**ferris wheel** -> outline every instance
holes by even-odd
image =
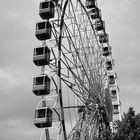
[[[114,69],[114,61],[112,57],[112,50],[109,44],[109,37],[105,29],[105,23],[102,18],[101,11],[96,0],[45,0],[39,3],[39,14],[42,19],[42,21],[36,23],[35,37],[42,42],[40,46],[34,48],[33,59],[34,64],[38,67],[41,67],[41,74],[33,78],[33,93],[37,96],[42,97],[35,110],[35,118],[34,123],[36,127],[44,129],[40,137],[40,140],[46,139],[49,140],[95,140],[105,138],[112,133],[113,126],[113,122],[120,120],[120,103],[118,95],[119,89],[116,82],[117,75]]]

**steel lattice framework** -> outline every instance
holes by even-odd
[[[39,63],[49,59],[46,64],[38,64],[41,68],[41,75],[46,75],[46,80],[45,84],[50,84],[48,92],[41,92],[42,98],[37,107],[37,114],[39,114],[39,110],[43,109],[47,110],[47,114],[54,114],[45,116],[45,122],[40,124],[42,118],[36,115],[36,120],[40,127],[45,129],[46,139],[82,140],[86,139],[86,140],[107,138],[112,136],[114,128],[113,122],[119,120],[120,120],[120,106],[118,94],[118,87],[116,81],[116,74],[114,68],[114,61],[111,54],[111,47],[109,44],[108,35],[105,30],[104,20],[102,20],[101,11],[99,8],[96,0],[46,0],[40,4],[48,6],[44,8],[42,5],[43,21],[41,24],[46,26],[42,29],[38,22],[36,31],[37,37],[42,43],[41,47],[48,48],[48,51],[43,51],[50,57],[40,59],[39,56],[35,55],[37,58]],[[47,35],[46,39],[40,35],[44,34],[44,28]],[[38,88],[37,81],[36,77],[35,84],[35,88]],[[43,132],[40,138],[43,139]],[[39,94],[40,89],[37,89]],[[49,120],[52,124],[50,126]],[[45,127],[42,125],[45,124]]]

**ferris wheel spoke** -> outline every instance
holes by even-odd
[[[78,88],[79,86],[79,89],[82,89],[82,93],[85,93],[85,91],[88,93],[89,93],[89,90],[86,86],[85,88],[85,83],[82,82],[84,81],[80,78],[81,77],[76,75],[78,74],[74,73],[74,71],[70,68],[69,64],[66,64],[62,59],[62,61],[67,68],[68,69],[69,69],[73,76],[75,80],[75,82]],[[93,84],[89,81],[87,82],[91,83],[91,85]],[[95,98],[97,98],[95,94],[94,97]],[[85,90],[83,90],[84,88]],[[67,62],[67,61],[66,60],[66,62]],[[81,85],[81,86],[80,87],[80,85]],[[92,94],[92,96],[93,96],[93,95]]]
[[[83,94],[82,94],[83,92],[81,92],[82,91],[72,88],[72,86],[71,86],[73,83],[71,83],[62,78],[63,82],[70,88],[71,91],[73,91],[73,92],[84,103],[89,100],[86,98],[86,96],[83,96]],[[69,84],[68,83],[69,83]],[[70,84],[71,84],[71,85]]]
[[[86,53],[84,54],[87,61],[85,62],[89,63],[88,62],[87,58]],[[88,66],[89,66],[89,65],[88,64]],[[90,70],[90,67],[89,68]],[[92,78],[93,80],[93,77]]]
[[[108,35],[105,30],[104,20],[102,20],[101,11],[98,7],[97,0],[45,0],[40,3],[39,14],[43,21],[36,24],[36,36],[38,40],[42,41],[42,46],[34,49],[34,62],[36,66],[41,66],[41,75],[34,78],[33,91],[37,96],[42,96],[42,99],[39,103],[35,112],[35,125],[40,128],[46,128],[51,131],[51,127],[58,129],[56,134],[57,136],[55,139],[60,140],[86,140],[99,139],[105,136],[110,128],[110,121],[112,121],[112,114],[119,105],[115,103],[112,104],[113,100],[112,96],[116,96],[118,100],[118,91],[115,79],[116,79],[111,50],[108,40]],[[49,139],[54,139],[51,134]],[[48,136],[49,131],[44,135]]]
[[[85,90],[89,91],[88,90],[85,86],[81,78],[79,77],[81,76],[79,76],[73,71],[71,67],[68,66],[70,65],[68,65],[62,60],[61,60],[63,63],[71,73],[73,76],[75,80],[75,82],[78,81],[85,89]]]
[[[84,12],[85,12],[91,27],[94,34],[95,39],[98,47],[99,49],[100,46],[98,42],[97,36],[96,35],[95,30],[93,26],[92,22],[90,18],[90,16],[87,11],[85,7],[81,1],[82,0],[78,0],[78,1],[80,4],[82,8],[83,10],[84,8]],[[95,0],[95,2],[96,2],[96,1]],[[97,3],[96,4],[97,6]]]
[[[81,71],[83,71],[84,70],[86,76],[88,76],[84,67],[83,67],[83,63],[82,66],[79,66],[79,68],[82,68],[82,70]],[[78,58],[80,59],[80,62],[82,63],[78,53],[79,54],[74,46],[75,51],[76,51],[76,54]],[[73,58],[75,61],[74,61],[76,64],[74,65],[73,63],[74,66],[75,66],[76,69],[77,67],[75,65],[77,64],[77,62],[75,62],[76,60],[75,60],[75,57],[72,54]],[[89,81],[89,78],[87,77]],[[65,58],[67,57],[65,56]],[[67,58],[69,60],[69,58]],[[90,82],[90,81],[89,82]]]
[[[78,132],[80,127],[79,126],[81,125],[82,117],[83,116],[79,117],[79,118],[76,123],[74,127],[72,129],[67,138],[70,139],[77,130]]]

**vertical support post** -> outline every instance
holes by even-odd
[[[59,44],[58,42],[58,93],[60,97],[60,101],[61,115],[62,126],[63,132],[64,140],[67,140],[66,130],[65,126],[64,115],[63,107],[62,90],[61,75],[61,50],[62,36],[63,32],[64,20],[65,11],[68,3],[68,0],[66,0],[65,5],[64,3],[64,8],[63,8],[61,20],[60,27]]]
[[[60,101],[61,113],[62,124],[64,136],[64,140],[66,140],[67,136],[66,135],[66,131],[64,119],[63,103],[62,99],[63,101],[62,96],[62,88],[61,77],[61,37],[63,36],[58,37],[60,38],[59,40],[58,49],[58,93],[60,97]],[[60,29],[61,31],[62,33],[62,29]]]
[[[45,128],[45,132],[46,140],[50,140],[49,132],[48,128]],[[44,99],[43,101],[44,97],[42,95],[42,106],[45,107],[46,107],[46,101]]]
[[[41,74],[45,74],[45,66],[41,66]],[[44,40],[42,43],[42,46],[46,47],[44,46],[46,46],[46,42]]]
[[[50,140],[49,130],[46,128],[45,131],[46,136],[46,140]]]
[[[49,132],[48,128],[45,128],[45,134],[46,140],[50,140]],[[43,95],[42,98],[42,106],[45,107],[46,107],[46,101],[44,99],[43,101],[44,97]],[[45,66],[42,66],[41,69],[41,74],[45,74]],[[42,46],[46,46],[46,42],[44,40],[42,43]]]

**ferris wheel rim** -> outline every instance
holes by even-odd
[[[61,47],[62,35],[64,23],[64,19],[65,9],[63,12],[63,15],[61,19],[60,29],[59,42],[58,49],[61,50]],[[86,11],[85,7],[84,9],[84,7],[81,2],[81,0],[78,0],[78,1],[81,5],[84,10]],[[86,13],[88,18],[89,18],[90,23],[92,26],[92,24],[90,20],[89,15],[88,16],[87,12]],[[68,1],[72,2],[70,1],[72,0],[66,0],[65,5]],[[92,28],[95,33],[93,26]],[[65,6],[63,7],[67,8]],[[97,36],[96,39],[97,41]]]
[[[78,136],[80,132],[81,134],[80,139],[87,139],[87,135],[91,140],[95,137],[100,137],[100,132],[104,127],[106,131],[108,125],[109,127],[108,109],[111,104],[105,103],[112,98],[108,95],[115,91],[109,91],[110,87],[116,83],[115,78],[115,71],[111,76],[111,71],[107,71],[105,66],[106,62],[110,59],[112,66],[112,61],[111,48],[108,42],[108,35],[105,31],[105,26],[104,21],[102,21],[101,13],[98,13],[99,15],[95,17],[91,16],[90,12],[97,10],[101,12],[97,4],[96,0],[94,0],[93,4],[90,8],[96,8],[92,11],[87,6],[87,2],[92,0],[79,0],[75,1],[71,0],[64,0],[60,1],[56,0],[51,0],[49,1],[45,0],[44,2],[40,3],[41,5],[51,3],[52,7],[51,12],[46,11],[46,15],[39,13],[41,17],[44,21],[36,24],[36,36],[38,40],[42,41],[42,46],[46,46],[46,41],[48,38],[48,43],[55,45],[46,51],[44,49],[44,55],[48,55],[47,60],[39,60],[38,54],[34,54],[37,60],[33,61],[37,66],[41,66],[41,74],[46,74],[45,65],[48,65],[52,73],[51,78],[45,77],[39,78],[35,80],[33,92],[37,95],[42,96],[42,100],[38,103],[37,108],[36,113],[40,114],[40,116],[36,117],[39,121],[40,118],[40,124],[34,124],[38,127],[43,128],[45,125],[47,128],[52,127],[52,112],[57,114],[59,119],[61,123],[61,128],[58,134],[58,136],[62,135],[64,140],[73,139],[73,138],[77,132]],[[40,105],[42,101],[42,108],[46,113],[45,121],[41,123],[41,115],[40,109],[39,107]],[[101,23],[103,27],[96,28],[96,20],[93,20],[99,18]],[[66,97],[68,94],[68,103],[64,105],[66,101],[62,98],[65,96],[61,95],[66,91],[67,92]],[[51,100],[55,100],[54,106],[48,106],[47,102]],[[66,113],[65,108],[69,111],[67,115],[69,117],[69,121],[66,120]],[[98,32],[103,29],[104,35],[101,36]],[[66,89],[63,88],[62,81],[67,89],[67,91],[62,89]],[[72,95],[74,102],[69,103]],[[50,52],[52,52],[53,57],[50,60]],[[54,18],[56,15],[56,20],[49,20],[50,18]],[[103,49],[109,51],[103,54]],[[53,85],[50,85],[50,80],[53,80]],[[65,69],[68,70],[68,74],[65,74]],[[43,28],[45,32],[39,32]],[[69,110],[73,109],[75,111],[73,113]],[[40,88],[41,83],[45,85]],[[54,13],[55,8],[57,12],[55,15]],[[107,36],[104,40],[101,37]],[[69,128],[68,134],[67,136],[66,132]],[[102,45],[105,42],[107,46]],[[108,66],[109,70],[113,68]],[[71,123],[74,119],[74,125]],[[51,34],[53,34],[53,38],[51,38]],[[52,90],[50,90],[50,86],[52,86]],[[55,92],[55,96],[51,94]],[[67,126],[66,123],[68,124],[71,126]],[[55,53],[55,47],[57,50]],[[110,57],[107,57],[109,53]],[[57,83],[55,80],[57,77]],[[61,137],[57,137],[58,140]],[[106,89],[108,90],[106,94]],[[46,33],[46,36],[43,35]],[[43,81],[40,79],[44,79]],[[48,24],[47,26],[46,21]]]

